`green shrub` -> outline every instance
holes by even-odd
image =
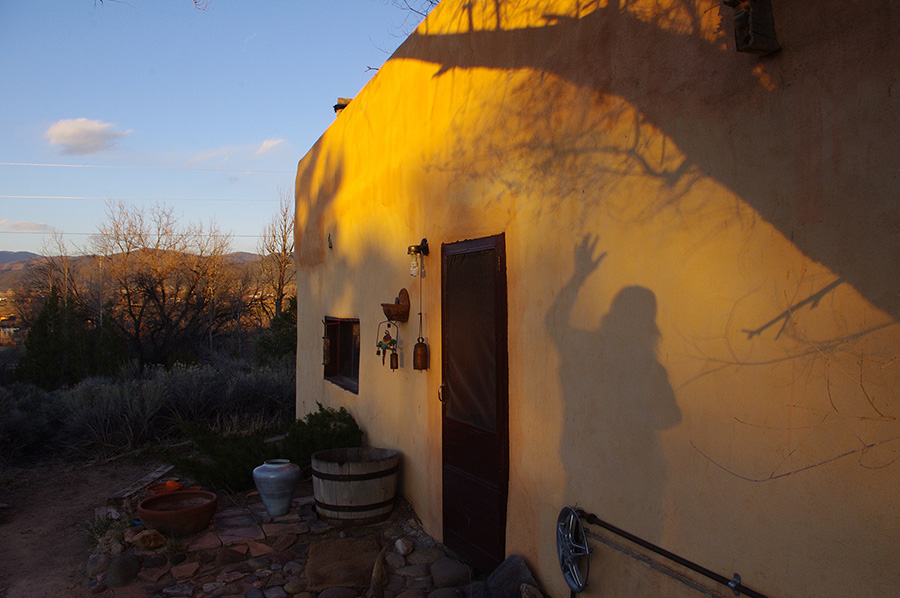
[[[253,367],[245,362],[230,362],[216,366],[177,366],[168,371],[161,367],[138,368],[131,364],[122,364],[116,376],[88,378],[70,387],[55,391],[46,391],[31,384],[17,383],[0,387],[0,461],[24,458],[34,455],[49,457],[59,454],[61,449],[72,449],[81,454],[114,454],[145,447],[163,440],[176,442],[185,438],[179,422],[187,421],[221,432],[263,434],[269,436],[283,433],[294,419],[295,399],[294,367]]]
[[[165,406],[165,387],[153,380],[126,381],[103,378],[93,378],[83,381],[74,387],[60,392],[61,403],[66,412],[67,423],[65,432],[72,448],[86,451],[117,452],[123,449],[132,450],[145,445],[159,438],[163,431],[161,415]]]
[[[229,379],[225,389],[225,404],[229,406],[232,413],[251,414],[262,414],[268,416],[282,416],[286,424],[294,419],[296,390],[294,366],[289,368],[257,367],[236,373]]]
[[[77,383],[88,376],[106,374],[114,371],[123,360],[125,354],[124,341],[111,325],[109,318],[101,318],[99,323],[94,322],[77,306],[77,302],[69,296],[61,298],[58,290],[54,287],[28,332],[25,341],[25,352],[14,371],[17,380],[35,384],[47,390],[52,390]]]
[[[304,419],[295,421],[290,427],[282,443],[284,457],[303,467],[309,466],[311,454],[322,450],[341,448],[352,448],[361,446],[364,434],[350,413],[343,406],[338,410],[324,407],[318,403],[318,411],[306,415]]]
[[[60,429],[65,417],[55,395],[30,384],[18,383],[6,386],[0,386],[0,461],[9,461],[52,452],[60,441]]]
[[[261,433],[245,434],[238,433],[228,434],[221,434],[208,427],[187,422],[182,422],[182,429],[185,434],[196,446],[196,453],[171,457],[170,461],[181,472],[205,486],[222,491],[241,491],[253,488],[252,470],[267,460],[279,457],[277,445],[265,443],[266,434]]]
[[[287,297],[287,305],[281,313],[271,319],[268,329],[260,336],[256,348],[256,357],[260,364],[294,363],[296,357],[297,335],[297,296]]]

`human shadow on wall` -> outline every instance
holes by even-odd
[[[896,249],[900,212],[890,180],[896,170],[894,153],[884,150],[900,144],[900,120],[888,117],[895,109],[887,82],[897,78],[891,65],[900,60],[900,43],[882,46],[882,60],[872,63],[869,44],[847,43],[845,22],[857,36],[883,40],[890,18],[876,19],[853,10],[845,1],[828,0],[821,13],[833,15],[828,21],[803,18],[801,4],[781,2],[778,23],[786,42],[782,52],[759,63],[735,52],[729,35],[716,40],[705,37],[700,3],[674,0],[668,9],[674,16],[648,17],[626,0],[612,0],[604,4],[585,3],[576,15],[545,15],[543,26],[508,27],[500,16],[505,2],[495,2],[496,19],[484,19],[489,28],[475,29],[471,3],[459,3],[456,32],[430,32],[427,21],[392,57],[435,63],[437,78],[456,69],[492,69],[515,72],[525,69],[554,76],[607,97],[623,98],[636,109],[641,121],[655,127],[675,143],[692,167],[725,185],[810,258],[824,265],[896,319],[900,317],[900,301],[894,281],[900,279],[900,253]],[[817,77],[800,77],[805,62],[819,55],[832,55],[827,72]],[[721,30],[731,34],[731,10],[720,6]],[[537,104],[547,113],[566,109],[571,103]],[[559,148],[559,157],[547,169],[558,168],[570,154]],[[670,25],[683,15],[690,24],[680,30]],[[823,40],[821,45],[800,43],[812,39]]]
[[[605,252],[594,258],[599,240],[587,235],[575,248],[573,276],[561,290],[546,316],[546,325],[559,357],[559,375],[563,398],[564,420],[560,443],[560,461],[566,469],[566,501],[581,504],[601,517],[651,541],[659,540],[663,529],[662,501],[666,480],[666,464],[657,440],[659,432],[680,423],[681,415],[666,370],[658,361],[656,351],[660,332],[656,324],[656,294],[643,286],[626,286],[618,292],[596,330],[585,330],[572,322],[574,304],[584,283],[606,257]]]

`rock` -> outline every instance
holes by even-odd
[[[264,598],[287,598],[288,595],[284,588],[280,586],[273,586],[264,590]]]
[[[490,598],[488,592],[487,584],[482,581],[478,581],[471,584],[463,589],[463,594],[468,598]]]
[[[245,555],[236,550],[229,548],[221,548],[218,552],[217,557],[219,565],[225,565],[239,563],[245,560]]]
[[[520,587],[520,594],[521,598],[544,598],[542,593],[539,588],[536,587],[527,583],[523,583]]]
[[[256,588],[249,588],[244,594],[244,598],[265,598],[263,593],[260,589]]]
[[[165,555],[160,554],[147,557],[144,564],[147,567],[155,568],[156,567],[162,567],[166,565],[168,561]]]
[[[401,555],[405,557],[412,553],[414,551],[415,547],[414,543],[407,538],[399,538],[394,544],[395,551]]]
[[[126,543],[130,544],[134,544],[134,537],[139,533],[144,530],[143,526],[133,526],[124,530],[123,535],[123,539]]]
[[[286,550],[272,555],[271,554],[270,558],[273,562],[283,566],[290,561],[294,560],[296,556],[291,550]]]
[[[458,589],[454,588],[446,587],[436,589],[428,594],[428,598],[462,598],[462,594]]]
[[[282,569],[285,574],[290,575],[300,575],[304,571],[304,567],[300,563],[295,560],[292,560],[285,564]]]
[[[195,586],[191,581],[179,584],[173,585],[163,589],[162,592],[165,596],[178,597],[189,597],[193,595]]]
[[[417,564],[400,568],[395,571],[396,574],[405,577],[423,577],[430,574],[430,567],[426,564]]]
[[[520,598],[521,592],[520,588],[524,584],[538,586],[532,574],[522,558],[517,555],[511,555],[489,575],[487,581],[487,589],[491,598]]]
[[[283,587],[288,594],[292,594],[296,595],[304,592],[306,588],[306,584],[298,579],[288,581]]]
[[[386,592],[391,592],[395,594],[399,593],[406,590],[406,578],[398,575],[391,575],[389,579],[388,583],[385,587]]]
[[[144,567],[138,574],[139,579],[152,583],[156,583],[169,572],[169,569],[165,567],[158,567],[150,568]]]
[[[191,562],[178,565],[171,568],[171,575],[177,580],[185,580],[191,578],[197,571],[200,567],[200,564],[196,562]]]
[[[111,506],[107,506],[105,507],[99,507],[95,508],[95,519],[117,521],[121,519],[121,514],[115,507]]]
[[[421,590],[417,589],[412,589],[405,591],[395,598],[425,598],[425,594]]]
[[[407,588],[412,589],[416,589],[429,590],[433,589],[433,582],[432,577],[429,576],[425,577],[407,578]]]
[[[247,561],[247,565],[254,570],[261,570],[267,568],[269,564],[269,559],[262,557],[257,558],[253,558]]]
[[[403,567],[406,566],[406,559],[401,555],[395,552],[387,552],[385,555],[385,564],[388,570],[394,571]]]
[[[132,555],[115,557],[110,562],[106,577],[106,585],[114,588],[124,586],[129,584],[135,580],[141,568],[141,563],[140,559]]]
[[[216,577],[216,581],[228,584],[243,578],[247,576],[248,574],[244,572],[236,571],[231,572],[222,572]]]
[[[434,546],[414,551],[407,556],[407,561],[411,564],[430,564],[437,561],[446,556],[445,552],[438,546]]]
[[[176,585],[175,580],[167,580],[169,581],[162,582],[155,584],[141,587],[141,589],[147,596],[161,593],[164,590],[169,587]]]
[[[98,595],[104,593],[108,588],[109,587],[104,584],[95,584],[91,589],[91,593],[94,595]]]
[[[430,570],[434,585],[439,588],[448,588],[468,585],[472,580],[472,573],[469,567],[461,562],[451,558],[446,557],[437,561],[431,565]]]
[[[202,584],[202,591],[205,593],[211,593],[220,588],[225,586],[226,584],[222,582],[210,582]]]
[[[333,587],[325,590],[318,594],[318,598],[357,598],[358,592],[352,589],[340,587]]]
[[[173,555],[169,560],[170,564],[172,565],[176,565],[186,560],[187,557],[186,554],[176,554],[178,555]]]
[[[96,552],[91,554],[86,565],[86,575],[89,577],[93,577],[107,570],[110,563],[110,556],[103,552]]]
[[[212,593],[208,594],[208,598],[231,597],[237,597],[241,596],[242,589],[234,584],[225,584],[225,585],[213,591]]]
[[[114,539],[109,542],[109,552],[112,557],[116,557],[121,555],[124,552],[125,548],[124,544],[118,540]]]
[[[156,530],[144,530],[134,535],[133,540],[133,544],[142,549],[146,550],[158,548],[164,546],[166,543],[166,539],[161,533]]]

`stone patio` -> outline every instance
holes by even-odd
[[[334,525],[317,517],[309,481],[299,486],[288,514],[278,517],[269,516],[256,492],[246,495],[246,507],[220,510],[207,530],[176,541],[161,539],[166,544],[148,548],[147,536],[139,525],[125,530],[124,539],[102,543],[85,566],[85,585],[94,595],[121,598],[162,598],[166,597],[223,598],[359,598],[517,598],[522,595],[541,596],[531,575],[521,558],[511,557],[489,576],[481,576],[425,532],[407,502],[401,498],[387,520],[370,525]]]

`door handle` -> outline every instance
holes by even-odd
[[[445,399],[443,397],[443,391],[446,385],[442,384],[441,384],[438,389],[438,394],[439,402],[444,403]]]

